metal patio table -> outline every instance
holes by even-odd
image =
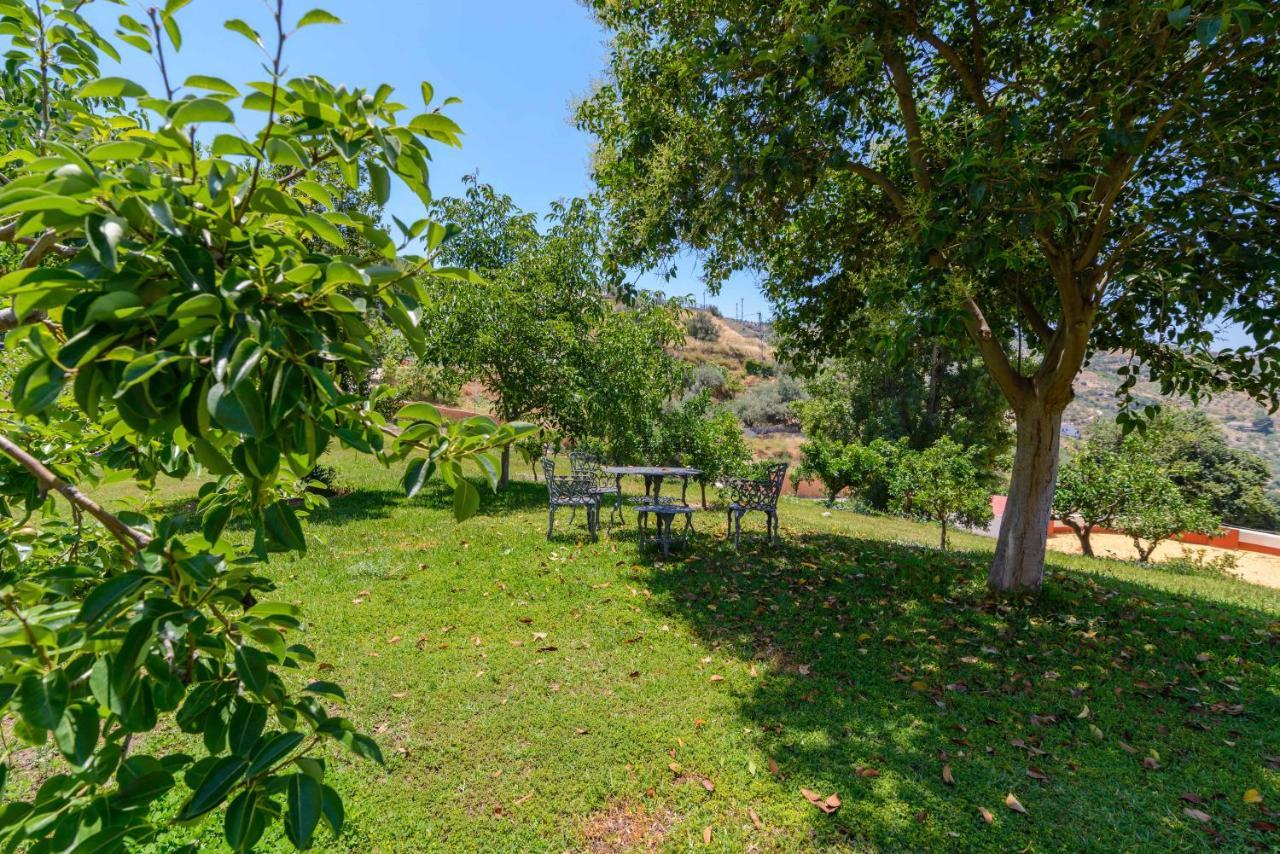
[[[613,475],[617,489],[614,511],[620,515],[623,498],[621,487],[622,478],[626,476],[636,476],[643,477],[645,482],[645,494],[643,498],[635,497],[635,502],[639,504],[662,504],[661,491],[664,479],[678,477],[682,480],[680,502],[683,506],[688,506],[686,498],[689,479],[702,475],[702,470],[688,467],[660,466],[603,466],[602,471],[606,474]]]

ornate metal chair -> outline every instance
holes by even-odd
[[[549,520],[547,537],[550,541],[554,528],[554,519],[557,508],[564,507],[572,507],[576,516],[576,509],[583,508],[587,515],[587,524],[592,542],[596,541],[599,516],[600,496],[595,490],[595,481],[574,474],[558,476],[555,472],[555,460],[550,457],[543,457],[542,462],[549,498]]]
[[[606,496],[610,496],[614,499],[609,516],[609,526],[611,530],[615,514],[621,519],[622,515],[618,487],[604,472],[599,459],[594,455],[584,451],[570,451],[569,458],[571,471],[574,476],[588,479],[594,484],[592,488],[602,505]]]
[[[778,463],[767,467],[765,479],[729,478],[724,482],[730,498],[727,511],[727,521],[734,529],[734,546],[736,551],[739,545],[742,516],[751,511],[763,512],[767,517],[767,542],[780,542],[778,526],[777,504],[785,479],[788,463]]]

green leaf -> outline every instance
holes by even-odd
[[[181,128],[189,124],[210,122],[227,123],[234,122],[234,113],[225,103],[211,98],[196,98],[182,102],[170,120],[174,128]]]
[[[334,683],[326,681],[313,681],[302,690],[307,692],[331,696],[342,700],[346,700],[346,695],[342,688]]]
[[[296,25],[297,30],[311,25],[322,24],[342,24],[342,19],[325,10],[317,8],[305,13],[298,21]]]
[[[346,242],[341,232],[334,226],[317,213],[310,212],[300,220],[301,224],[317,236],[338,248],[343,248]]]
[[[176,50],[180,50],[182,43],[182,37],[180,29],[177,23],[170,14],[166,13],[162,15],[162,21],[164,28]]]
[[[263,47],[263,43],[259,34],[247,23],[240,19],[231,19],[224,22],[224,28],[242,35],[260,47]]]
[[[221,78],[207,75],[192,75],[187,78],[184,85],[189,88],[200,89],[233,96],[239,95],[239,91],[232,84]]]
[[[131,596],[153,577],[137,569],[112,578],[100,584],[88,593],[85,597],[78,616],[79,622],[92,625],[113,613],[122,601]]]
[[[379,163],[369,162],[368,167],[371,188],[378,206],[385,205],[389,198],[391,186],[390,175],[387,169]]]
[[[69,692],[69,686],[65,674],[58,670],[44,675],[31,674],[20,682],[15,696],[21,716],[32,727],[42,730],[51,730],[57,727],[66,708]]]
[[[113,216],[103,217],[94,215],[86,218],[85,229],[91,252],[101,265],[108,270],[114,272],[118,269],[117,246],[125,234],[126,224],[123,219]]]
[[[169,312],[170,319],[181,319],[206,316],[217,316],[222,310],[223,302],[221,298],[213,294],[197,294],[183,301]]]
[[[286,549],[292,551],[305,551],[306,547],[305,539],[300,525],[292,508],[285,501],[277,501],[263,510],[263,516],[267,531],[271,538]]]
[[[245,645],[236,646],[234,657],[237,674],[246,689],[260,695],[264,694],[270,682],[270,671],[266,657],[261,651],[253,647]]]
[[[89,83],[82,87],[76,95],[81,98],[109,98],[122,97],[139,98],[147,95],[147,90],[130,80],[120,77],[104,77]]]
[[[243,699],[237,702],[237,707],[230,720],[228,730],[228,741],[231,752],[244,756],[248,756],[261,736],[267,722],[267,708],[261,704],[248,702]]]
[[[141,774],[121,784],[119,788],[110,796],[110,803],[113,808],[119,810],[128,810],[147,806],[173,788],[174,780],[171,774],[161,769]]]
[[[300,745],[305,739],[303,733],[295,731],[273,735],[260,742],[258,746],[251,755],[248,776],[255,777],[270,769]]]
[[[461,479],[455,489],[453,511],[455,520],[462,521],[474,516],[479,509],[480,497],[478,490],[468,481]]]
[[[438,409],[429,403],[421,402],[415,402],[402,407],[395,415],[397,421],[423,421],[432,424],[439,425],[443,423],[443,419]]]
[[[90,703],[76,703],[67,707],[53,734],[55,743],[67,761],[77,768],[85,765],[91,757],[98,742],[99,732],[99,715],[96,707]]]
[[[242,852],[251,850],[261,837],[267,824],[265,812],[257,810],[259,794],[257,789],[249,789],[240,793],[228,806],[224,819],[224,837],[233,851]]]
[[[248,761],[240,756],[229,756],[221,759],[213,764],[191,797],[180,809],[177,816],[179,821],[189,821],[211,811],[219,806],[233,787],[243,776],[248,767]]]
[[[340,835],[344,822],[344,809],[342,799],[335,790],[325,784],[322,788],[322,815],[335,836]]]
[[[285,820],[286,834],[295,847],[301,850],[309,849],[313,842],[314,831],[320,820],[322,800],[321,785],[308,775],[297,773],[289,776],[286,792],[287,806]]]
[[[424,106],[429,107],[434,96],[434,90],[432,86],[429,82],[423,81],[421,84],[421,89]]]
[[[407,497],[412,498],[424,487],[431,475],[434,466],[430,461],[424,458],[416,458],[408,464],[403,483]]]

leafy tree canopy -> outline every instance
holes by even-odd
[[[924,450],[903,452],[893,461],[890,471],[892,489],[901,510],[905,513],[938,522],[940,526],[940,546],[944,551],[948,545],[948,525],[962,524],[972,526],[983,526],[992,520],[990,493],[984,484],[972,450],[964,448],[945,437]]]
[[[0,844],[9,849],[103,851],[144,846],[160,827],[218,817],[232,850],[248,850],[277,822],[297,849],[312,847],[322,820],[336,835],[343,826],[342,799],[326,778],[324,754],[335,745],[380,762],[378,745],[341,714],[342,687],[305,674],[315,657],[299,636],[305,618],[297,605],[273,600],[263,566],[272,553],[305,549],[302,517],[320,498],[298,494],[325,449],[341,444],[391,463],[408,460],[406,484],[411,495],[435,472],[454,488],[456,516],[474,514],[480,497],[461,469],[468,459],[495,473],[489,453],[526,432],[482,418],[446,426],[432,406],[414,404],[390,424],[369,397],[345,392],[338,379],[369,370],[375,356],[369,322],[385,316],[419,352],[426,340],[418,319],[432,283],[469,284],[472,273],[436,265],[447,230],[427,217],[390,234],[371,216],[338,201],[359,188],[362,167],[379,205],[397,182],[427,203],[430,146],[458,144],[460,131],[423,84],[421,108],[401,104],[390,86],[352,90],[313,76],[285,76],[285,48],[310,26],[338,21],[318,8],[295,19],[280,0],[269,1],[261,32],[239,18],[227,22],[228,38],[246,38],[263,49],[267,79],[245,83],[185,72],[178,0],[146,9],[145,21],[120,13],[115,41],[106,40],[81,14],[87,2],[0,0],[8,51],[0,104],[0,241],[6,266],[0,280],[9,400],[0,413],[0,710],[7,721],[0,789],[19,745],[53,745],[60,760],[36,792],[6,799],[0,814]],[[178,477],[197,471],[207,476],[195,507],[112,513],[83,491],[101,479]],[[163,92],[100,72],[101,57],[118,58],[118,44],[143,50],[157,61]]]
[[[429,358],[479,377],[496,396],[497,413],[504,419],[534,418],[573,438],[601,437],[622,456],[630,455],[667,400],[683,386],[683,368],[668,350],[684,339],[676,305],[644,292],[627,294],[626,303],[619,299],[620,282],[602,265],[603,223],[598,208],[586,199],[554,204],[545,231],[539,231],[536,217],[520,210],[511,198],[472,177],[464,197],[440,199],[434,208],[456,234],[445,246],[446,261],[483,272],[484,279],[467,288],[437,287],[426,309],[430,329]]]
[[[613,37],[610,76],[579,109],[579,123],[600,139],[594,170],[614,210],[614,235],[621,262],[655,266],[689,245],[703,252],[711,280],[745,267],[762,270],[785,333],[819,352],[853,338],[880,338],[889,350],[920,329],[974,346],[1016,414],[1019,429],[1009,504],[989,582],[998,589],[1039,587],[1059,448],[1057,431],[1077,373],[1091,349],[1128,349],[1165,390],[1195,397],[1234,386],[1275,408],[1280,380],[1280,303],[1277,299],[1280,124],[1271,119],[1280,71],[1276,5],[1243,0],[982,3],[935,0],[904,3],[750,2],[742,0],[594,0],[591,6]],[[1218,349],[1213,334],[1222,319],[1239,324],[1252,338],[1247,347]],[[1033,343],[1040,357],[1022,371],[1012,353],[1019,336]]]

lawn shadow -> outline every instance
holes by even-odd
[[[839,793],[844,805],[832,816],[813,809],[812,840],[817,844],[876,848],[953,847],[957,831],[979,847],[1076,846],[1080,827],[1092,827],[1114,847],[1150,844],[1203,845],[1206,837],[1241,847],[1274,841],[1250,826],[1258,810],[1239,802],[1246,781],[1265,779],[1267,758],[1279,755],[1280,622],[1266,612],[1178,596],[1140,584],[1070,572],[1055,573],[1037,598],[993,600],[982,586],[990,554],[950,552],[828,534],[794,535],[775,548],[745,538],[738,554],[728,545],[690,553],[678,566],[652,567],[647,580],[658,607],[758,675],[728,682],[739,698],[740,712],[787,788]],[[1183,818],[1181,794],[1201,796],[1215,820],[1207,826]],[[1016,791],[1031,818],[1010,811],[1004,795]],[[980,806],[996,814],[994,826],[981,819]]]

